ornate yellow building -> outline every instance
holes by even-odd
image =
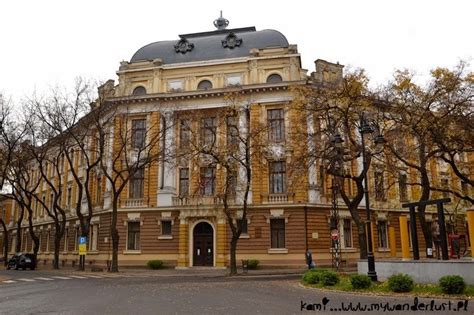
[[[132,128],[132,141],[140,147],[148,126],[170,126],[162,144],[167,149],[180,150],[193,134],[199,134],[205,141],[209,128],[225,134],[225,116],[222,110],[230,106],[226,94],[237,91],[241,103],[251,108],[250,127],[242,115],[236,117],[234,122],[242,131],[259,125],[267,125],[266,154],[261,160],[252,160],[253,174],[249,199],[249,210],[237,251],[238,259],[258,259],[262,265],[305,265],[305,249],[311,249],[317,264],[331,261],[330,215],[331,201],[330,180],[316,163],[303,173],[294,171],[292,132],[300,121],[290,107],[294,96],[290,87],[336,80],[342,77],[342,66],[321,60],[315,62],[315,71],[310,76],[303,67],[296,45],[290,45],[283,34],[274,30],[257,30],[253,27],[228,29],[226,19],[218,18],[215,31],[179,35],[179,40],[153,42],[139,49],[130,60],[121,62],[118,72],[118,86],[111,80],[101,88],[111,95],[107,100],[109,105],[126,109]],[[118,213],[120,237],[119,265],[144,265],[148,260],[159,259],[168,264],[183,268],[197,266],[224,267],[228,265],[230,232],[216,195],[223,183],[222,170],[219,165],[210,165],[198,159],[154,163],[135,174],[121,195]],[[403,183],[390,187],[386,199],[373,196],[373,239],[376,257],[390,257],[390,243],[394,244],[396,253],[400,253],[399,216],[406,216],[407,212],[400,209],[400,202],[411,199],[412,190]],[[102,176],[92,182],[95,205],[86,261],[92,264],[104,264],[111,259],[111,199],[109,183]],[[77,188],[69,173],[64,170],[65,196],[62,201],[68,210],[65,236],[61,244],[61,260],[63,265],[75,264],[78,260],[79,223],[73,208]],[[35,231],[40,237],[39,261],[46,263],[51,262],[54,230],[50,220],[36,203],[34,219]],[[358,241],[355,227],[349,213],[340,201],[340,232],[343,259],[358,259]],[[237,188],[233,205],[238,220],[242,195]],[[47,186],[42,185],[37,192],[47,204],[51,198]],[[25,228],[22,250],[31,252],[32,244]],[[11,223],[11,238],[17,232]],[[394,232],[392,241],[389,236],[390,227]],[[77,167],[82,168],[78,157]]]

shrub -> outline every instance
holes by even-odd
[[[257,269],[257,268],[259,264],[259,260],[254,259],[250,259],[249,261],[248,259],[248,265],[247,265],[249,270],[253,270]]]
[[[448,276],[444,276],[439,279],[439,284],[443,293],[450,294],[459,294],[463,293],[466,287],[466,284],[462,276],[456,275],[446,275]]]
[[[159,260],[151,260],[147,262],[147,266],[151,269],[159,269],[163,267],[163,261]]]
[[[319,282],[320,280],[320,278],[321,272],[320,272],[313,270],[308,270],[310,271],[306,271],[303,276],[303,281],[309,284],[315,284]]]
[[[320,281],[323,285],[328,286],[332,286],[338,283],[339,281],[339,275],[336,273],[332,271],[325,271],[320,274]]]
[[[368,288],[371,286],[372,282],[369,276],[360,274],[356,274],[358,275],[353,275],[351,278],[351,283],[353,288],[356,289],[363,289]]]
[[[414,284],[412,279],[409,275],[403,274],[396,274],[389,277],[388,282],[388,286],[391,291],[396,292],[410,292],[413,288]]]

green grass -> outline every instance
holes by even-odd
[[[373,283],[371,287],[366,289],[353,289],[350,279],[351,275],[346,275],[340,274],[340,282],[332,286],[325,286],[320,283],[314,284],[307,284],[302,279],[302,284],[309,287],[319,288],[331,290],[350,292],[362,292],[368,293],[398,295],[396,294],[404,295],[408,294],[420,296],[459,297],[460,298],[470,298],[474,297],[474,285],[467,285],[466,289],[463,294],[457,295],[449,295],[442,293],[441,288],[436,284],[415,284],[413,290],[408,293],[397,293],[391,292],[388,286],[387,282],[379,282]]]

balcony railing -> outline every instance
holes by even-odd
[[[172,202],[173,206],[183,206],[204,205],[219,205],[223,204],[222,198],[218,196],[186,196],[184,197],[174,197],[172,198]],[[229,205],[231,205],[235,204],[235,198],[233,197],[228,197],[227,201]]]
[[[127,208],[133,208],[142,207],[146,206],[144,198],[136,198],[134,199],[126,199],[124,203],[124,207]]]
[[[262,195],[262,199],[263,203],[283,204],[286,203],[294,203],[294,193],[279,193],[277,194],[266,194]]]

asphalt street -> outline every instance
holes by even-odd
[[[436,300],[432,303],[430,298],[420,298],[416,303],[414,297],[379,297],[338,293],[305,288],[299,286],[299,279],[296,275],[236,277],[215,276],[211,273],[206,275],[141,274],[126,273],[120,274],[94,273],[80,273],[28,271],[2,271],[0,273],[0,308],[0,314],[291,314],[308,313],[333,314],[473,314],[474,308],[471,303],[464,308],[464,301]],[[396,311],[397,304],[413,309],[415,303],[419,309],[421,302],[427,305],[428,311]],[[361,307],[367,305],[373,308],[372,312],[354,310],[359,302]]]

